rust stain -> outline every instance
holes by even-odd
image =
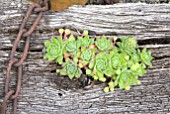
[[[50,2],[50,10],[55,11],[59,11],[67,8],[73,5],[85,5],[87,2],[87,0],[52,0],[48,1]],[[35,3],[37,1],[35,0],[27,0]]]

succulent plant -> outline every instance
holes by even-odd
[[[93,69],[93,74],[91,75],[96,77],[96,79],[100,79],[99,80],[104,82],[105,80],[106,82],[106,78],[104,77],[104,73],[106,69],[108,64],[107,59],[105,56],[105,53],[98,53],[100,54],[96,55],[95,60],[94,59],[91,63],[90,61],[89,68],[92,69]]]
[[[46,41],[44,44],[46,48],[47,53],[45,54],[44,59],[52,60],[56,60],[57,63],[62,64],[63,60],[63,56],[64,42],[63,44],[62,39],[59,35],[58,39],[57,39],[53,37],[51,39],[51,43],[50,41]]]
[[[142,51],[142,53],[140,55],[142,62],[148,66],[152,66],[151,61],[153,58],[151,55],[151,52],[147,52],[145,47]]]
[[[135,84],[140,84],[140,81],[138,80],[138,76],[133,73],[133,71],[129,70],[123,70],[125,71],[121,71],[119,75],[118,74],[115,80],[114,85],[115,86],[117,86],[117,84],[120,88],[121,89],[129,90],[130,89],[130,85]]]
[[[126,67],[127,62],[126,61],[124,56],[126,55],[121,54],[117,54],[113,56],[112,56],[111,60],[112,68],[116,69],[119,68],[124,69],[122,68]]]
[[[84,66],[88,64],[91,59],[92,61],[93,55],[94,57],[94,52],[92,50],[84,48],[81,48],[81,52],[82,52],[80,56],[80,60],[83,65]]]
[[[118,45],[120,52],[125,53],[129,55],[133,55],[131,54],[136,53],[136,48],[138,48],[137,45],[137,41],[133,38],[130,36],[126,38],[124,37],[121,38],[121,42],[117,42],[116,44]]]
[[[57,72],[60,72],[62,76],[63,75],[68,75],[70,79],[75,78],[73,77],[79,78],[82,72],[81,71],[73,61],[69,61],[63,64],[63,69],[59,70],[57,68]]]
[[[111,49],[113,45],[112,44],[112,40],[107,39],[105,36],[101,36],[103,37],[99,39],[100,38],[96,39],[97,41],[95,43],[97,47],[100,51],[105,51]]]
[[[131,36],[127,37],[127,39],[125,38],[122,39],[122,41],[124,44],[128,44],[126,45],[133,48],[137,48],[138,47],[137,42],[132,36]]]
[[[46,48],[46,52],[47,52],[44,56],[45,59],[51,60],[55,60],[63,68],[55,70],[62,75],[68,75],[69,79],[78,78],[83,74],[90,76],[95,80],[103,82],[107,82],[108,84],[104,89],[105,92],[114,91],[115,87],[118,87],[122,89],[129,90],[131,85],[136,84],[140,84],[138,77],[146,73],[146,66],[152,66],[151,61],[154,58],[151,56],[151,52],[148,52],[145,47],[142,51],[138,48],[137,42],[134,38],[130,36],[126,38],[124,37],[120,38],[118,41],[116,37],[108,39],[105,35],[100,38],[90,38],[86,29],[81,36],[76,37],[71,34],[70,30],[66,29],[67,30],[61,29],[59,31],[60,36],[57,37],[57,39],[52,36],[51,41],[47,41],[44,43]]]
[[[142,76],[142,75],[146,73],[145,66],[141,65],[143,64],[136,63],[134,64],[130,67],[131,71],[133,71],[133,74],[136,75]]]
[[[83,47],[88,47],[89,45],[94,43],[94,39],[90,39],[88,35],[89,34],[85,32],[83,35],[83,37],[78,37],[78,41],[81,45]]]
[[[65,41],[66,45],[66,51],[70,54],[75,55],[79,50],[80,46],[79,42],[76,41],[74,36],[72,35],[69,36],[71,37],[67,38],[69,39]]]

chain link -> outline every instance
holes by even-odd
[[[9,59],[9,62],[7,66],[7,70],[5,80],[5,94],[6,94],[4,98],[3,99],[1,110],[1,114],[6,114],[7,104],[8,100],[12,100],[13,102],[13,114],[16,114],[17,112],[17,99],[21,89],[22,79],[23,72],[22,70],[23,64],[28,54],[30,41],[30,37],[33,32],[38,24],[40,20],[42,17],[43,13],[49,9],[49,0],[37,0],[36,3],[35,3],[31,5],[30,6],[20,27],[19,32],[16,39],[15,39],[12,50],[11,51]],[[17,67],[18,71],[17,69],[18,76],[17,81],[17,85],[15,90],[9,88],[10,80],[10,74],[12,67]],[[22,38],[26,38],[24,51],[22,56],[19,61],[19,59],[15,57],[15,53],[19,42],[21,39]],[[33,12],[38,13],[39,13],[36,19],[31,27],[30,27],[28,31],[25,27],[28,21],[30,16]]]

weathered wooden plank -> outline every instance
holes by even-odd
[[[164,5],[134,4],[114,4],[116,5],[98,6],[84,6],[86,7],[75,6],[60,12],[46,12],[43,18],[31,38],[31,45],[29,55],[24,65],[24,72],[22,90],[19,99],[18,114],[47,114],[87,113],[136,113],[140,114],[147,113],[166,113],[170,112],[170,50],[170,26],[169,22],[170,18],[170,5],[162,4]],[[77,80],[69,80],[67,77],[55,75],[55,71],[56,65],[52,62],[46,61],[42,59],[43,55],[42,51],[43,47],[43,42],[50,39],[51,36],[57,36],[56,30],[63,27],[71,29],[76,34],[84,29],[90,30],[92,35],[100,36],[100,35],[104,34],[109,37],[116,35],[119,36],[133,35],[138,41],[141,48],[146,47],[151,51],[154,57],[153,64],[153,68],[148,69],[148,73],[141,78],[142,85],[134,85],[130,91],[123,91],[118,89],[113,93],[103,93],[102,90],[105,84],[96,84],[93,89],[85,90],[82,86],[82,82]],[[12,44],[16,37],[19,26],[21,23],[25,12],[28,7],[28,3],[24,1],[22,5],[20,2],[14,2],[4,1],[4,3],[0,5],[0,9],[3,4],[3,10],[0,10],[0,78],[0,102],[4,94],[4,80],[8,55],[12,47]],[[16,83],[16,72],[14,68],[11,73],[11,87],[14,87]],[[21,56],[24,44],[24,39],[19,46],[17,55]],[[28,24],[28,28],[31,25],[37,14],[34,14]],[[10,113],[10,106],[8,109],[8,113]]]
[[[131,113],[155,113],[160,112],[164,113],[169,112],[168,107],[170,104],[169,100],[170,80],[169,75],[170,69],[166,69],[160,70],[159,69],[154,71],[149,71],[149,74],[142,77],[142,85],[135,86],[134,85],[130,91],[123,91],[118,89],[113,93],[103,93],[102,90],[103,85],[95,85],[93,89],[87,90],[82,89],[74,90],[63,90],[60,85],[62,83],[55,83],[51,80],[58,80],[58,77],[55,76],[55,74],[47,76],[39,75],[34,76],[24,75],[22,89],[21,94],[19,98],[19,103],[18,110],[20,113],[35,114],[35,113],[42,114],[46,113],[50,114],[57,113],[57,114],[62,113],[90,113],[126,113],[124,112]]]
[[[57,29],[63,27],[69,27],[74,29],[76,28],[79,30],[87,29],[93,31],[94,31],[98,34],[106,34],[115,35],[113,34],[122,35],[137,35],[139,39],[158,38],[165,38],[169,36],[170,36],[169,31],[169,13],[170,13],[169,9],[168,4],[160,5],[156,5],[134,4],[119,4],[121,5],[99,6],[87,6],[79,8],[79,7],[73,7],[70,8],[61,12],[56,13],[48,12],[45,15],[37,29],[39,31],[46,30],[46,33],[51,33],[55,31]],[[9,2],[5,2],[4,5],[9,7],[4,7],[4,9],[3,13],[5,14],[1,20],[2,21],[1,25],[3,25],[3,28],[0,28],[0,31],[5,31],[9,33],[11,31],[18,31],[18,28],[21,22],[24,15],[23,15],[27,7],[23,7],[27,5],[26,4],[21,7],[25,10],[22,10],[14,5],[12,12],[11,9],[8,5],[10,5]],[[29,27],[33,19],[33,17],[30,22]],[[35,15],[33,16],[35,19]],[[153,32],[155,33],[157,34],[153,34]],[[10,13],[9,10],[11,11]]]

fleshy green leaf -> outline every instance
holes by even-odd
[[[69,36],[68,41],[75,41],[75,37],[72,35],[70,35],[70,38]]]
[[[125,90],[130,90],[130,86],[125,86]]]
[[[94,80],[98,80],[100,78],[96,75],[93,76]]]
[[[50,42],[48,41],[47,40],[44,44],[46,47],[50,46]]]
[[[83,68],[84,65],[81,63],[78,64],[80,68]]]
[[[86,69],[86,74],[89,75],[93,72],[92,71],[88,69]]]
[[[104,90],[104,92],[109,92],[109,87],[105,87]]]
[[[111,86],[110,91],[113,92],[114,90],[113,86],[112,88]]]
[[[51,39],[52,43],[58,43],[57,39],[53,37]]]
[[[106,71],[104,72],[107,77],[110,77],[114,74],[113,69],[106,69]]]
[[[99,71],[98,70],[97,74],[99,78],[103,77],[103,73]]]
[[[112,81],[108,83],[109,87],[112,88],[115,86],[114,82]]]
[[[71,80],[74,76],[74,74],[68,74],[68,75]]]
[[[94,62],[90,62],[89,67],[91,70],[94,66]]]
[[[99,77],[99,80],[103,82],[107,81],[106,80],[106,78],[104,77]]]
[[[84,30],[83,33],[86,37],[88,35],[88,31],[86,30]]]
[[[62,70],[57,69],[56,72],[60,73],[62,75],[66,75],[67,73],[65,69],[60,69]]]
[[[76,64],[78,61],[78,57],[75,56],[73,59],[73,60]]]
[[[141,55],[141,59],[143,63],[149,66],[153,66],[152,65],[150,61],[154,58],[151,56],[151,52],[147,52],[145,47],[142,51]]]
[[[61,65],[63,62],[63,56],[59,56],[56,60],[56,63],[59,63]]]

